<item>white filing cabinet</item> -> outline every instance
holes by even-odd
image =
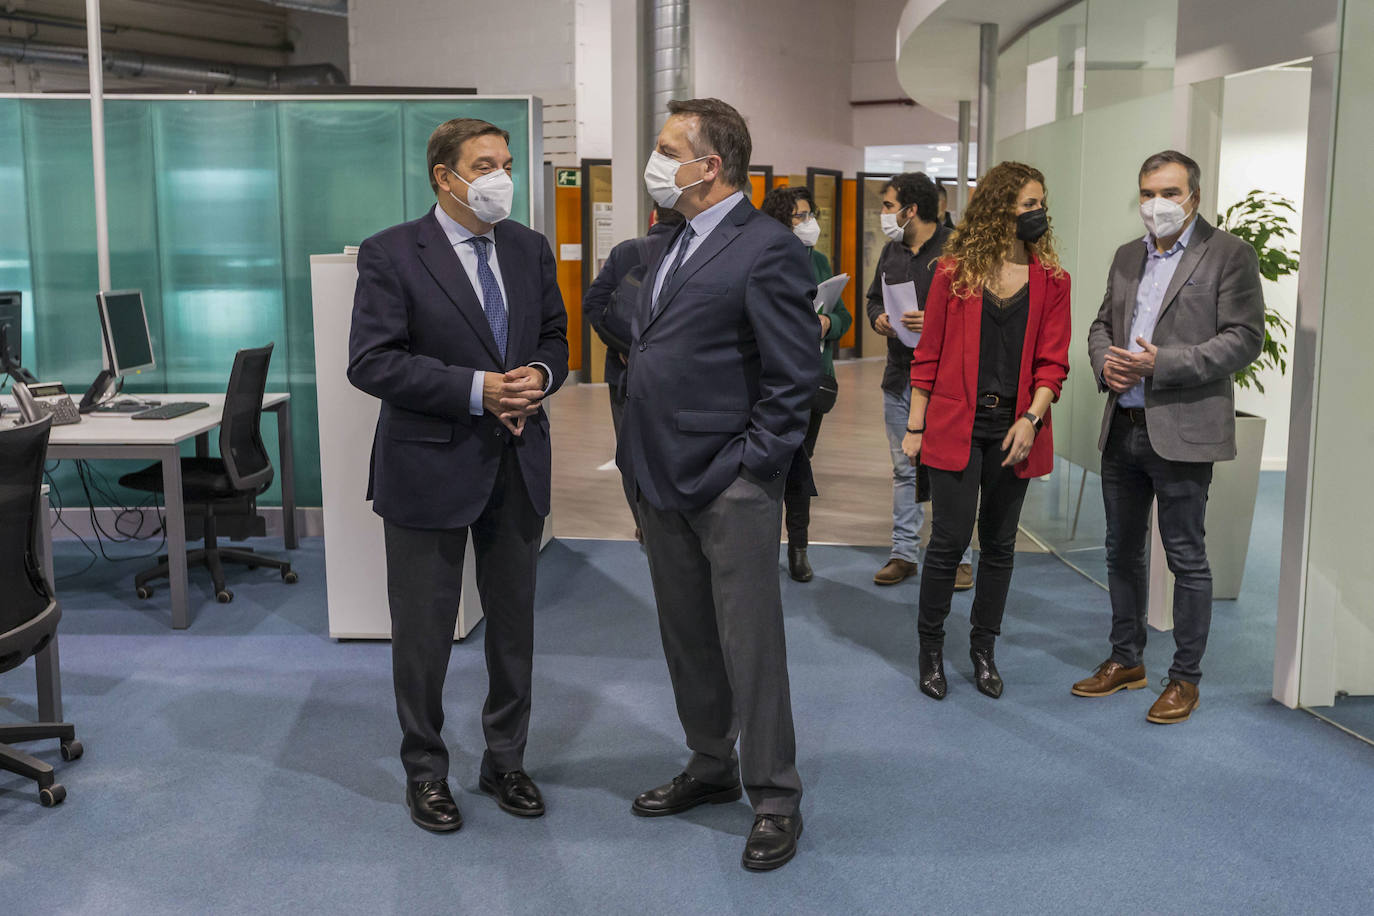
[[[380,402],[350,385],[346,377],[348,340],[356,279],[356,255],[349,254],[311,256],[311,275],[328,609],[331,638],[390,638],[382,522],[365,498],[372,441]],[[469,540],[465,562],[456,638],[464,638],[483,616],[475,579],[475,553]],[[552,516],[545,520],[543,544],[551,540]]]

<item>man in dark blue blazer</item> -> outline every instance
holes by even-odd
[[[778,567],[783,488],[789,464],[802,442],[821,367],[809,253],[791,231],[755,209],[740,189],[747,188],[751,143],[746,124],[735,109],[717,99],[674,101],[644,176],[658,205],[675,207],[688,221],[646,273],[634,324],[618,464],[637,484],[639,511],[678,714],[692,755],[683,773],[634,799],[635,814],[659,817],[741,797],[741,774],[756,814],[741,864],[756,871],[777,868],[793,858],[802,826]]]
[[[487,745],[478,784],[509,813],[530,818],[545,811],[539,791],[522,767],[530,712],[535,574],[544,517],[549,513],[551,464],[548,420],[540,401],[563,383],[568,371],[566,319],[549,244],[543,236],[508,219],[513,191],[507,131],[477,119],[454,119],[439,126],[428,141],[428,166],[438,205],[420,219],[384,230],[361,243],[349,351],[349,380],[382,401],[373,445],[368,497],[384,522],[396,702],[403,733],[401,755],[407,778],[406,802],[415,824],[438,833],[458,829],[463,821],[447,783],[449,756],[440,734],[444,719],[442,693],[455,631],[467,537],[473,537],[479,591],[486,618],[485,647],[490,690],[481,716]]]

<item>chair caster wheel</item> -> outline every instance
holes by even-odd
[[[146,600],[152,597],[153,593],[153,589],[145,586],[138,586],[136,589],[136,594],[139,599]]]
[[[296,584],[299,580],[298,574],[290,568],[282,570],[281,575],[282,581],[287,584]]]
[[[50,808],[62,803],[65,799],[67,794],[65,787],[55,782],[52,786],[40,788],[39,793],[39,799],[42,806]]]
[[[226,604],[232,601],[233,597],[233,593],[227,589],[216,592],[216,597],[217,603]]]
[[[64,761],[73,761],[82,757],[84,753],[84,748],[82,744],[79,740],[74,739],[70,741],[62,743],[60,747],[61,756]]]

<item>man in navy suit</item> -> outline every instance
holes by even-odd
[[[422,218],[384,230],[361,243],[349,351],[349,380],[382,401],[373,445],[368,497],[384,522],[396,702],[403,735],[401,755],[407,778],[406,800],[413,822],[436,833],[457,830],[463,821],[447,783],[449,755],[440,734],[444,719],[442,695],[456,623],[468,532],[476,550],[477,582],[486,618],[485,649],[490,688],[481,717],[487,745],[478,784],[510,814],[533,818],[545,812],[541,794],[522,767],[530,714],[535,574],[544,516],[550,511],[549,423],[540,402],[562,384],[568,372],[566,317],[549,244],[543,236],[508,219],[513,192],[508,132],[484,121],[456,118],[437,127],[427,145],[429,175],[438,203]]]
[[[741,862],[753,871],[777,868],[792,859],[802,827],[778,568],[782,497],[787,470],[804,437],[821,366],[808,251],[788,228],[757,211],[745,195],[752,140],[738,111],[717,99],[673,101],[644,176],[656,203],[679,210],[688,220],[646,272],[635,317],[617,462],[637,486],[639,513],[677,709],[692,756],[682,774],[636,798],[631,809],[640,816],[672,815],[706,803],[733,802],[741,797],[741,771],[756,817]]]

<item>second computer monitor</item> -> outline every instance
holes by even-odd
[[[154,368],[155,363],[149,329],[141,291],[135,290],[101,292],[97,294],[103,334],[111,371],[116,376],[123,376]]]
[[[5,332],[3,336],[9,352],[8,356],[17,364],[22,364],[22,293],[18,291],[0,291],[0,329]],[[4,359],[7,354],[0,352],[0,359]]]

